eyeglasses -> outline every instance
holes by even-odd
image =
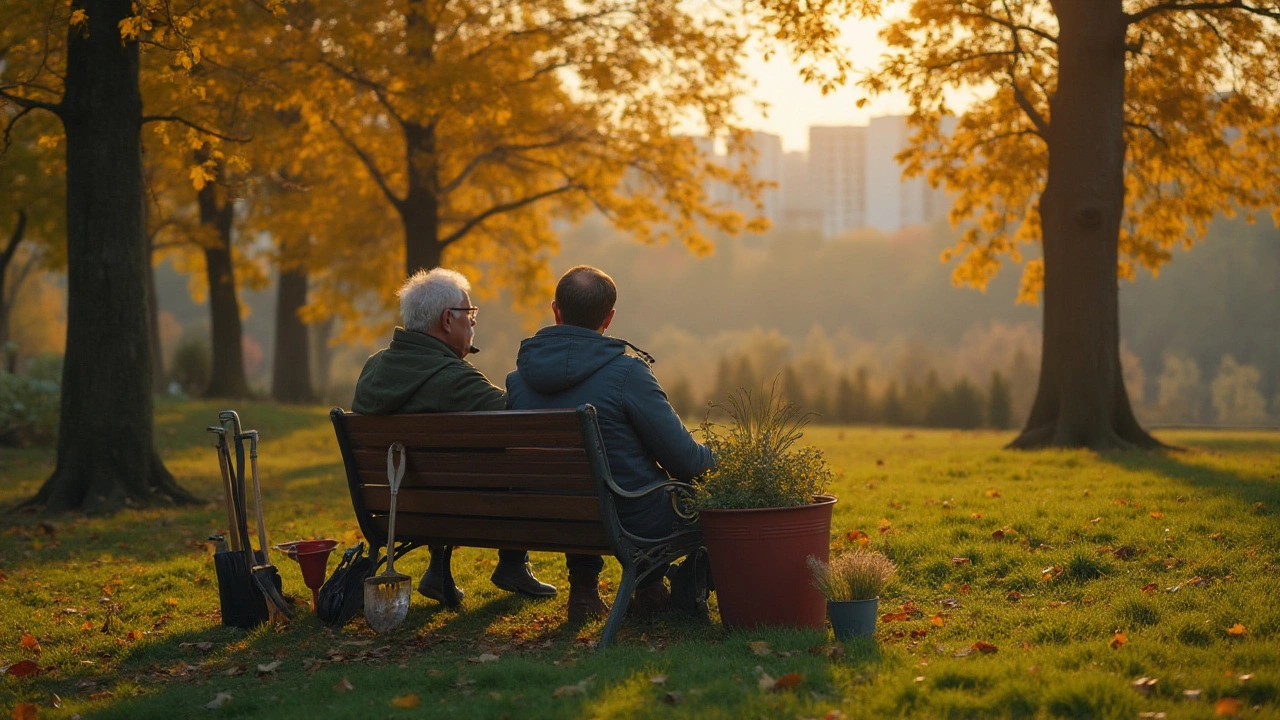
[[[477,317],[479,308],[474,306],[472,307],[453,307],[447,308],[448,310],[467,313],[468,317],[473,320]]]

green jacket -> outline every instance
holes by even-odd
[[[361,414],[391,414],[505,410],[507,405],[506,393],[491,383],[484,374],[456,354],[440,340],[424,334],[413,332],[397,327],[389,347],[374,354],[367,361],[356,384],[352,410]]]

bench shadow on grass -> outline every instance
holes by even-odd
[[[309,610],[309,603],[296,607],[294,620],[284,629],[262,626],[248,631],[216,624],[198,631],[166,635],[160,640],[124,646],[111,670],[101,674],[87,664],[82,671],[45,683],[47,691],[78,699],[116,687],[117,682],[131,683],[144,691],[140,696],[107,698],[91,709],[95,717],[166,717],[195,715],[221,691],[233,695],[228,708],[238,715],[272,717],[284,711],[278,702],[285,696],[308,691],[312,675],[328,670],[319,689],[329,694],[333,681],[327,674],[350,675],[357,687],[368,686],[367,676],[383,671],[420,681],[421,673],[402,666],[437,654],[451,664],[482,653],[480,646],[501,645],[508,639],[486,635],[486,629],[501,618],[520,612],[525,601],[509,594],[456,611],[417,597],[404,623],[395,631],[381,635],[373,634],[358,617],[339,630],[326,629]],[[548,624],[520,639],[521,647],[556,655],[577,642],[580,627],[561,622]],[[278,659],[282,663],[265,673],[259,672],[260,664],[268,667]]]

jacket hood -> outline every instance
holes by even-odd
[[[369,414],[394,414],[435,375],[458,361],[457,356],[441,341],[436,338],[396,327],[389,347],[371,357],[357,386],[354,406]]]
[[[629,344],[622,339],[605,336],[591,330],[565,325],[544,327],[532,337],[522,340],[515,367],[521,378],[535,391],[547,394],[557,393],[580,384],[614,359],[624,354]]]

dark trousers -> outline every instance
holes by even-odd
[[[565,558],[571,581],[575,575],[590,577],[597,577],[602,570],[605,562],[602,555],[565,554]],[[648,587],[656,583],[660,583],[665,574],[669,564],[664,564],[658,569],[643,578],[638,584],[638,588]]]

